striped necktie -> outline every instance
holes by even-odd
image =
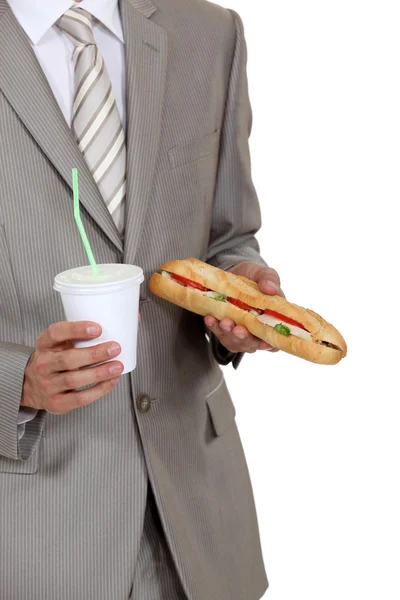
[[[126,149],[124,132],[107,69],[95,41],[92,28],[92,15],[81,8],[70,8],[57,22],[58,27],[65,33],[75,46],[73,55],[74,75],[74,96],[72,112],[72,130],[94,179],[118,229],[122,235],[124,228],[124,215],[126,188]]]

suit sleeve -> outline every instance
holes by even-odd
[[[0,342],[0,456],[16,460],[28,460],[41,437],[45,415],[44,411],[39,411],[33,419],[25,423],[24,435],[20,437],[21,431],[19,424],[20,418],[19,413],[25,370],[30,357],[33,352],[34,348],[4,342]]]
[[[260,255],[260,247],[255,236],[261,226],[261,210],[252,180],[249,146],[249,140],[252,124],[252,113],[250,104],[246,69],[247,55],[243,24],[236,12],[230,10],[235,24],[236,40],[232,62],[223,126],[221,133],[220,153],[213,209],[212,225],[206,262],[226,271],[241,261],[251,261],[263,265],[267,264]],[[211,332],[211,345],[214,356],[221,365],[232,363],[237,368],[244,353],[233,353],[228,351]]]

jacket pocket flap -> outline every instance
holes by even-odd
[[[219,385],[211,392],[206,397],[206,401],[209,408],[212,421],[216,434],[219,436],[223,435],[230,426],[234,420],[236,413],[235,407],[232,400],[224,378],[223,378]]]
[[[169,160],[172,168],[174,168],[185,165],[205,157],[216,152],[218,148],[220,134],[220,130],[216,130],[213,134],[208,135],[200,139],[195,140],[184,145],[173,148],[169,150]]]

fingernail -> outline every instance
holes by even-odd
[[[108,348],[107,352],[109,356],[115,356],[120,353],[121,349],[119,345],[120,344],[114,343]]]
[[[122,365],[118,365],[113,365],[109,368],[109,372],[112,374],[117,374],[121,373],[123,369]]]
[[[276,284],[272,281],[269,280],[265,283],[267,283],[267,285],[275,290],[275,292],[278,292],[278,288]]]
[[[207,325],[210,329],[211,328],[214,326],[214,323],[207,323]]]
[[[114,378],[110,380],[112,384],[113,385],[117,384],[120,378],[119,377],[115,377],[117,378]]]
[[[222,330],[226,332],[231,332],[232,330],[232,328],[230,327],[223,326],[225,327],[221,327]]]
[[[101,331],[99,327],[97,326],[88,326],[86,330],[87,334],[94,337],[100,335]]]
[[[241,340],[244,340],[246,336],[244,336],[246,335],[242,333],[239,333],[235,334],[235,336],[236,337]]]

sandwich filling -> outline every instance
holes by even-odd
[[[186,287],[190,287],[198,291],[204,295],[217,301],[228,302],[243,310],[249,312],[257,318],[262,323],[271,327],[279,333],[286,336],[293,335],[306,340],[312,341],[311,335],[302,324],[273,310],[255,308],[235,298],[224,295],[209,289],[196,282],[176,274],[162,271],[162,275]]]

